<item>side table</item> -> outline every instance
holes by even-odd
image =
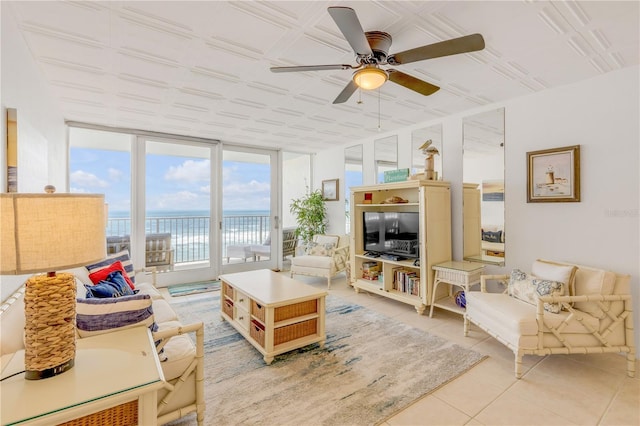
[[[465,309],[457,306],[452,296],[453,293],[452,288],[455,286],[462,288],[467,293],[472,285],[480,283],[480,278],[484,270],[484,265],[478,263],[463,261],[449,261],[431,266],[435,272],[435,276],[433,288],[433,297],[430,309],[429,317],[432,317],[434,306],[460,314],[464,314]],[[437,288],[440,283],[449,284],[449,288],[448,295],[436,300]]]
[[[0,382],[1,403],[0,420],[1,425],[25,424],[32,425],[51,425],[66,422],[73,424],[94,424],[80,420],[98,414],[101,418],[124,412],[134,420],[130,423],[142,425],[153,425],[157,423],[157,391],[164,386],[164,378],[151,333],[147,327],[137,327],[76,340],[75,367],[57,376],[41,380],[26,380],[23,372]],[[2,378],[24,370],[24,349],[15,353],[2,369]],[[105,421],[99,423],[119,424],[116,420]]]

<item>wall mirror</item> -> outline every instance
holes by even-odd
[[[420,148],[426,141],[431,140],[432,142],[431,146],[436,148],[439,154],[434,155],[434,167],[436,174],[435,180],[442,180],[443,173],[442,166],[443,145],[442,140],[442,124],[438,124],[432,126],[414,130],[411,135],[412,141],[412,151],[411,174],[423,173],[425,166],[425,155]]]
[[[363,184],[363,146],[361,144],[345,148],[344,155],[344,160],[345,174],[344,178],[345,186],[345,230],[346,234],[350,234],[350,203],[351,187],[358,186]]]
[[[505,228],[504,153],[505,139],[504,122],[505,112],[503,108],[474,115],[463,119],[463,248],[463,259],[504,266],[507,236]]]
[[[378,183],[384,183],[384,172],[397,169],[398,148],[397,135],[395,135],[373,141],[374,143],[374,153],[375,169]]]

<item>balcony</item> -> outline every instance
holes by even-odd
[[[209,246],[210,216],[164,216],[162,217],[147,217],[145,221],[147,266],[166,266],[158,269],[170,270],[174,267],[187,267],[210,261]],[[227,260],[227,248],[231,246],[240,246],[261,245],[268,239],[270,227],[270,215],[258,214],[224,215],[222,219],[222,258]],[[109,243],[109,250],[113,252],[129,248],[129,238],[131,227],[131,218],[108,218],[107,235]],[[165,256],[166,265],[157,265],[158,256],[161,251],[171,250],[171,263]],[[253,257],[246,259],[236,259],[231,257],[229,262],[248,261],[256,261]],[[168,239],[167,244],[161,242],[165,235]],[[154,252],[156,261],[152,261]]]

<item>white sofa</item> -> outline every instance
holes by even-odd
[[[158,326],[158,331],[152,334],[157,344],[158,351],[162,351],[161,358],[161,365],[166,382],[164,388],[158,392],[158,424],[164,424],[193,412],[197,413],[198,424],[202,426],[204,419],[204,388],[203,383],[204,327],[201,322],[185,325],[181,324],[172,308],[153,284],[155,273],[147,274],[140,271],[136,274],[135,288],[142,294],[149,295],[152,301],[153,319]],[[23,296],[24,298],[24,285],[7,298],[0,307],[0,349],[2,357],[0,361],[0,370],[4,367],[12,354],[24,348],[23,338],[25,322]],[[76,277],[78,298],[84,298],[86,293],[85,284],[91,284],[88,271],[84,266],[65,271],[71,273]],[[77,332],[77,338],[83,338],[83,332]],[[140,282],[148,278],[152,278],[152,282]],[[190,338],[189,333],[195,334],[195,340]]]
[[[538,260],[532,265],[531,275],[519,282],[535,285],[539,283],[543,286],[559,282],[566,284],[561,290],[557,289],[546,291],[544,287],[537,287],[532,299],[524,301],[527,296],[521,293],[516,282],[525,274],[515,270],[511,275],[481,275],[481,291],[471,291],[466,294],[466,312],[464,318],[464,335],[468,336],[470,329],[469,324],[473,323],[512,350],[515,356],[515,374],[518,379],[522,376],[522,359],[524,355],[620,353],[626,353],[628,376],[633,377],[635,373],[635,352],[633,329],[632,301],[629,276],[591,267],[543,260]],[[489,292],[487,282],[492,280],[509,283],[504,293]],[[549,293],[541,296],[535,293]]]

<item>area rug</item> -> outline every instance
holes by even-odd
[[[206,404],[205,425],[373,425],[383,421],[421,397],[462,374],[484,358],[481,354],[404,324],[371,310],[332,295],[328,295],[326,323],[327,340],[323,349],[317,344],[277,356],[270,366],[265,365],[261,354],[226,322],[221,320],[219,312],[220,292],[215,292],[187,301],[177,299],[172,304],[183,323],[201,320],[205,322],[205,392]],[[195,415],[175,421],[171,425],[196,425]]]
[[[210,281],[191,283],[185,284],[173,285],[168,287],[169,294],[174,297],[184,296],[194,294],[219,290],[221,285],[219,280],[213,280],[215,281]]]

